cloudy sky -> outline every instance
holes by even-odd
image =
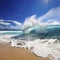
[[[60,21],[60,0],[0,0],[0,27],[1,29],[1,24],[6,25],[8,28],[10,26],[12,28],[21,28],[19,27],[23,24],[20,23],[23,23],[26,25],[27,18],[29,21],[30,19],[32,23],[33,21],[33,19],[35,23],[35,20],[40,20],[38,22],[42,20],[42,21],[47,22],[47,21],[50,22],[54,20],[56,21],[53,23],[57,23],[57,21]],[[15,23],[13,25],[12,27],[12,25],[12,23]],[[10,22],[11,22],[12,22],[11,24]],[[28,21],[27,23],[29,23]],[[48,21],[49,20],[51,21]],[[24,22],[25,20],[25,23]],[[30,24],[31,26],[31,23]]]
[[[30,16],[35,15],[38,17],[43,15],[49,11],[50,9],[60,6],[60,0],[0,0],[0,19],[11,20],[18,20],[20,22],[24,22],[25,18]]]

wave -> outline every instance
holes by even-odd
[[[38,56],[47,57],[48,57],[53,60],[60,60],[60,22],[56,21],[48,20],[50,21],[45,22],[41,22],[39,19],[39,17],[37,21],[35,16],[36,15],[32,16],[26,19],[22,26],[21,25],[21,29],[20,32],[17,33],[17,31],[15,32],[1,32],[9,35],[3,35],[0,37],[0,41],[6,42],[10,42],[10,46],[14,47],[15,45],[15,47],[26,48],[30,50],[35,54]],[[13,34],[14,34],[13,36],[9,36]],[[16,34],[18,34],[17,37]]]
[[[0,32],[5,34],[1,35],[0,36],[0,42],[9,42],[10,44],[10,46],[15,47],[26,48],[38,56],[44,57],[48,57],[53,60],[57,60],[60,59],[60,52],[59,54],[60,50],[60,25],[48,25],[46,26],[30,26],[21,30],[22,31],[9,31],[5,32],[7,31],[3,32],[4,31]],[[16,34],[15,33],[19,33],[16,37]],[[14,34],[11,34],[12,33]]]
[[[27,48],[32,51],[32,52],[38,56],[47,57],[48,57],[53,60],[59,60],[60,58],[60,52],[59,54],[60,50],[60,25],[49,25],[45,26],[30,26],[22,30],[23,34],[22,32],[19,36],[10,37],[13,39],[16,39],[11,41],[11,46],[14,46],[22,48]]]
[[[43,28],[39,27],[41,26],[36,26],[28,27],[21,31],[23,32],[19,34],[21,35],[13,37],[11,38],[16,38],[18,37],[19,38],[30,37],[34,38],[47,39],[60,39],[60,25],[49,25],[51,26],[47,26]]]

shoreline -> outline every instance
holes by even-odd
[[[15,47],[11,47],[8,43],[6,44],[4,44],[0,43],[0,60],[51,60],[48,58],[44,58],[37,56],[33,53],[31,52],[27,49]]]

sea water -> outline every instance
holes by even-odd
[[[21,34],[23,33],[20,31],[0,31],[0,43],[4,43],[8,42],[8,44],[11,40],[12,41],[11,37],[20,35]]]
[[[29,27],[21,31],[0,31],[0,40],[4,42],[6,42],[4,41],[11,42],[10,46],[14,47],[27,48],[28,50],[32,50],[30,51],[32,52],[38,56],[44,57],[48,57],[53,60],[60,60],[60,26],[48,26],[42,29],[41,28],[40,26],[31,26],[33,27]],[[2,34],[4,35],[1,35]],[[8,41],[8,40],[9,40],[10,41]]]
[[[21,31],[0,31],[0,34],[14,34],[19,35],[23,32]]]

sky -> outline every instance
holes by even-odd
[[[47,13],[50,9],[60,6],[60,0],[0,0],[0,19],[9,20],[15,20],[20,22],[23,23],[25,19],[26,18],[30,16],[35,15],[38,17],[43,15]]]
[[[40,25],[40,24],[44,25],[51,24],[55,25],[58,24],[60,25],[60,0],[0,0],[0,29],[21,29],[23,27],[31,26],[36,25]],[[42,20],[43,22],[44,23],[41,22]]]

